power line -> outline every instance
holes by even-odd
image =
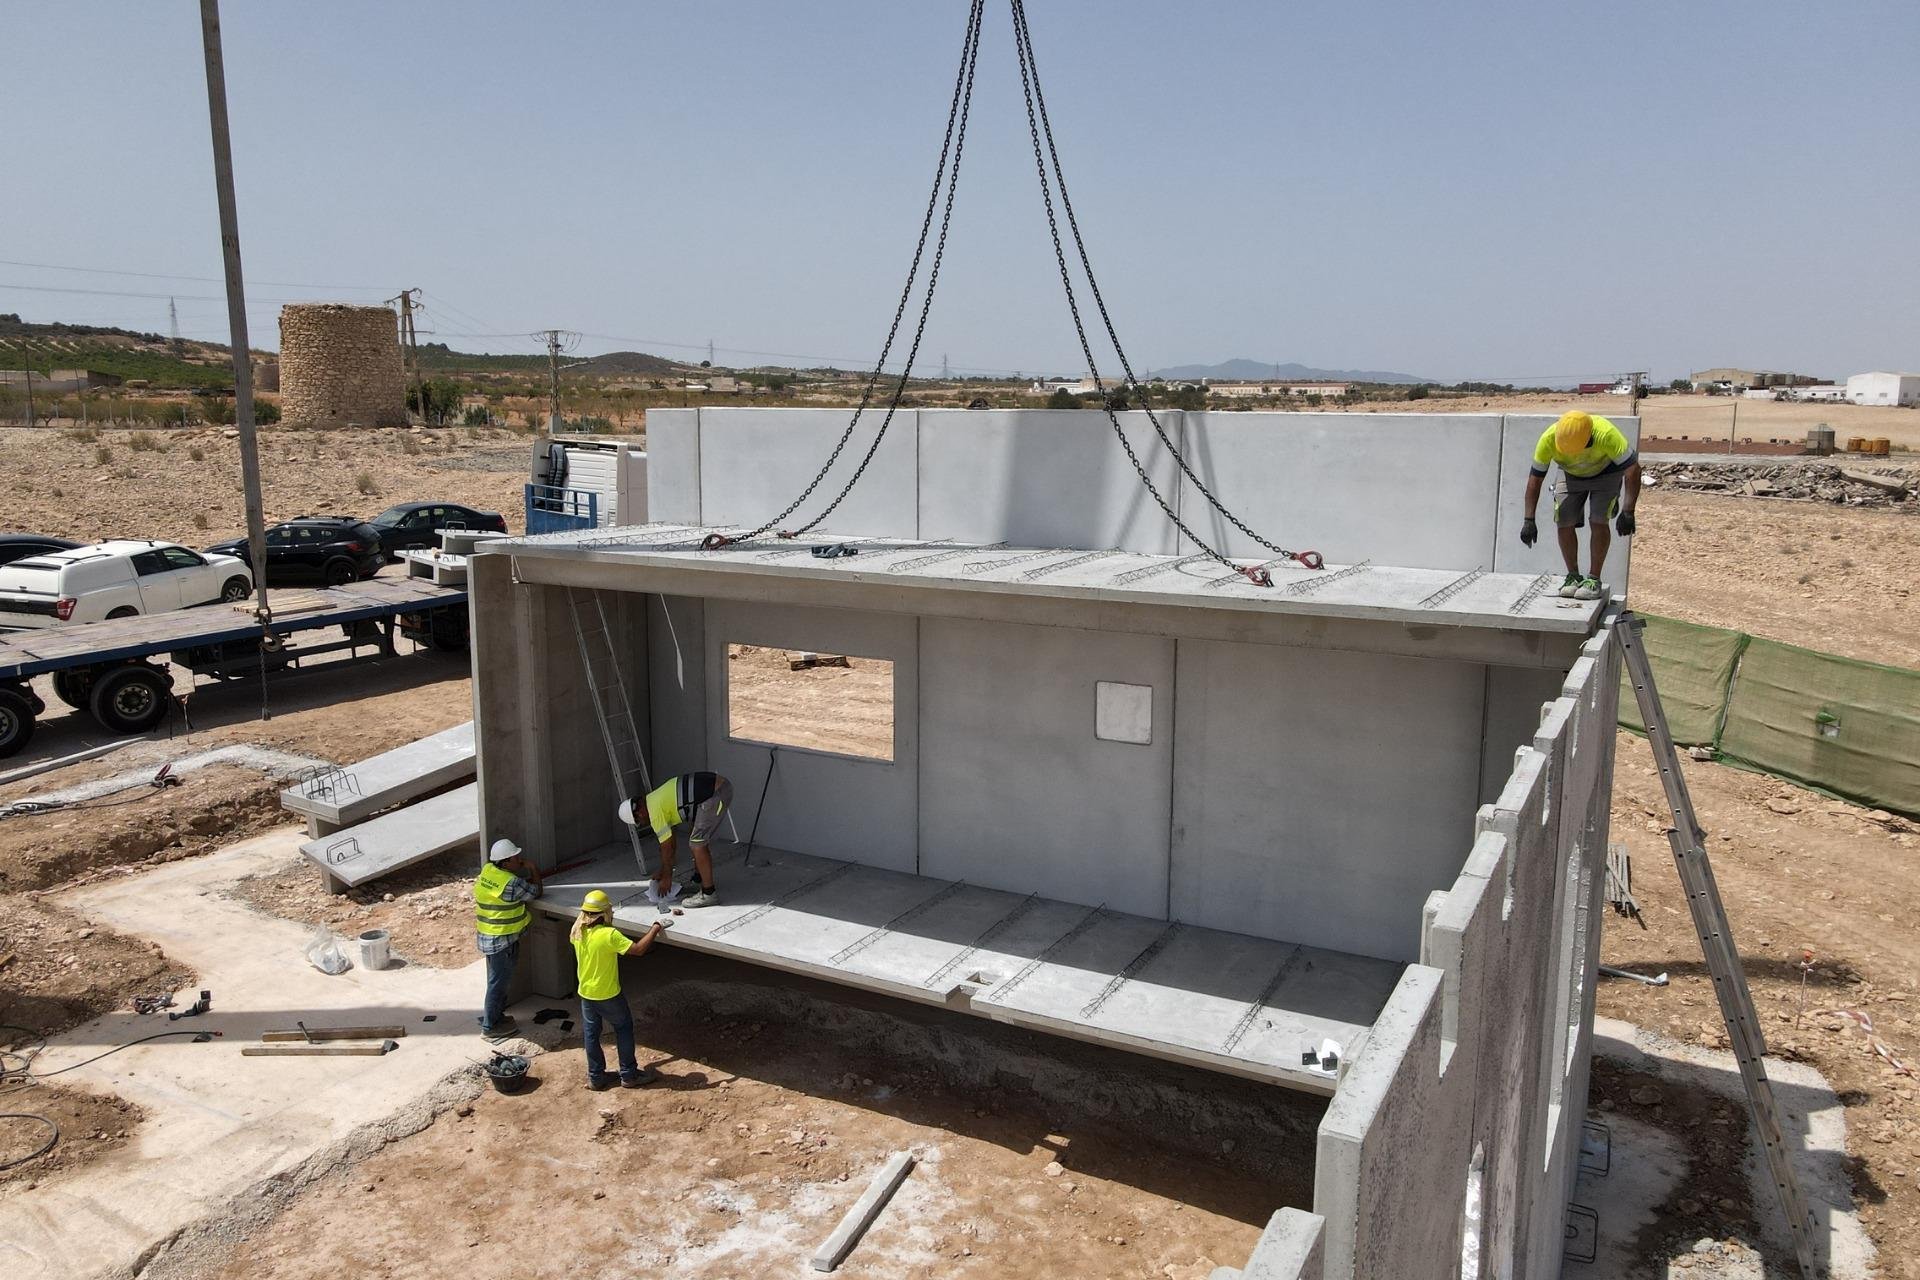
[[[180,280],[208,283],[224,283],[221,277],[212,277],[97,268],[72,265],[41,263],[0,259],[0,265],[15,266],[90,274],[168,280]],[[272,286],[347,291],[382,291],[386,286],[322,284],[300,282],[259,280],[255,282]]]

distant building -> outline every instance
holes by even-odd
[[[30,377],[33,390],[51,393],[60,393],[99,388],[121,386],[124,380],[118,375],[82,369],[55,369],[47,373],[19,370],[0,370],[0,386],[26,388]]]
[[[1690,380],[1697,391],[1716,384],[1725,384],[1737,390],[1760,387],[1787,387],[1818,384],[1822,380],[1814,376],[1785,372],[1719,367],[1693,373]]]
[[[1883,372],[1876,371],[1854,375],[1848,378],[1846,386],[1847,399],[1856,404],[1913,406],[1920,405],[1920,374]]]

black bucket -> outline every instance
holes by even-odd
[[[495,1089],[502,1094],[515,1094],[525,1089],[530,1078],[528,1059],[521,1055],[496,1052],[484,1068]]]

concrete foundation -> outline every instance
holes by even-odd
[[[1222,414],[1162,415],[1210,486],[1270,537],[1327,553],[1328,571],[1278,564],[1264,589],[1181,546],[1094,414],[919,412],[899,420],[839,526],[858,554],[825,560],[778,538],[700,552],[709,525],[748,526],[784,506],[845,420],[839,413],[691,410],[650,414],[650,509],[669,524],[495,543],[472,558],[482,839],[512,835],[543,865],[592,856],[542,902],[562,918],[590,886],[608,889],[634,933],[655,916],[622,833],[571,624],[573,593],[599,592],[654,776],[712,767],[735,782],[734,842],[761,822],[751,867],[735,845],[721,862],[722,905],[680,916],[664,941],[1332,1096],[1318,1135],[1312,1211],[1278,1219],[1247,1268],[1259,1276],[1459,1277],[1555,1275],[1585,1093],[1617,673],[1603,606],[1542,594],[1558,560],[1519,547],[1507,509],[1544,418]],[[853,654],[894,664],[892,760],[783,748],[772,788],[767,747],[728,736],[730,643]],[[1127,415],[1144,462],[1204,536],[1214,536],[1144,419]]]

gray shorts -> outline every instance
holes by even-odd
[[[697,844],[708,844],[717,829],[723,815],[732,802],[733,790],[729,780],[720,778],[714,794],[696,808],[691,824],[690,841]]]
[[[1572,477],[1562,474],[1554,489],[1554,520],[1558,527],[1576,527],[1586,522],[1596,526],[1605,524],[1618,512],[1624,477],[1624,469],[1588,478]],[[1589,503],[1592,514],[1588,520]]]

